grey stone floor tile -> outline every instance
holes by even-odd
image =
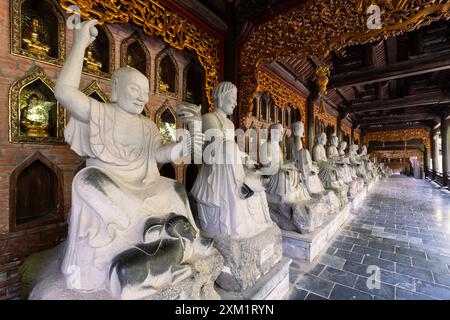
[[[404,265],[397,262],[396,267],[396,273],[397,273],[410,276],[415,278],[432,282],[433,280],[432,274],[431,271],[426,270],[409,266]]]
[[[333,282],[320,278],[310,274],[304,274],[296,285],[297,288],[302,289],[321,296],[327,298],[330,294],[334,286]]]
[[[407,265],[411,265],[411,257],[409,256],[399,254],[395,254],[391,252],[383,251],[381,251],[380,258],[382,259],[389,260],[394,262],[398,262]]]
[[[386,270],[391,271],[395,271],[395,263],[391,261],[386,260],[373,257],[369,256],[365,256],[363,262],[363,264],[374,266],[373,265]]]
[[[338,283],[349,287],[353,287],[356,281],[358,276],[352,273],[330,267],[326,267],[321,273],[319,277],[323,279]]]
[[[341,270],[346,261],[345,259],[336,256],[325,254],[321,256],[319,260],[319,263],[333,267]]]
[[[435,273],[433,271],[433,275],[436,283],[450,287],[450,276],[449,274],[445,274]]]
[[[359,253],[352,252],[340,249],[338,249],[334,255],[344,259],[347,260],[349,260],[358,263],[362,263],[362,262],[364,255]]]
[[[450,192],[445,192],[431,185],[428,181],[398,176],[381,180],[369,194],[360,208],[351,212],[353,218],[338,231],[332,243],[317,259],[318,263],[312,266],[306,263],[300,263],[290,270],[299,273],[298,280],[292,286],[297,289],[290,292],[292,299],[371,299],[398,299],[407,300],[450,299],[450,228]],[[368,269],[372,265],[380,266],[380,289],[368,290],[366,280],[371,275]],[[294,274],[290,278],[298,278]]]
[[[293,287],[291,291],[288,294],[287,300],[305,300],[309,292],[304,290]]]
[[[330,296],[330,299],[335,300],[372,300],[372,296],[370,294],[357,290],[337,284],[336,284]]]
[[[436,298],[428,297],[430,296],[425,295],[415,292],[401,288],[397,287],[396,289],[395,287],[396,293],[396,300],[436,300]]]
[[[368,293],[368,294],[391,300],[395,299],[395,287],[391,285],[385,283],[373,281],[370,279],[363,277],[358,277],[358,278],[354,287],[356,289]]]
[[[416,284],[416,292],[424,294],[441,299],[449,300],[450,298],[450,288],[448,287],[433,283],[425,281],[417,281]]]

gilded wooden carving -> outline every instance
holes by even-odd
[[[65,113],[63,109],[54,97],[54,84],[47,76],[41,68],[36,68],[33,72],[23,78],[18,80],[11,86],[9,94],[9,136],[10,142],[19,143],[64,143],[63,131],[65,123]]]
[[[150,53],[148,49],[137,32],[126,39],[122,41],[121,45],[120,56],[120,62],[122,67],[127,66],[133,67],[140,71],[144,74],[150,79],[150,65],[151,57]],[[130,52],[133,45],[138,45],[142,51],[142,55],[138,55],[134,52]]]
[[[430,138],[430,134],[428,130],[421,128],[415,129],[409,129],[397,130],[378,132],[370,132],[366,133],[364,140],[366,145],[367,145],[372,141],[386,142],[391,141],[401,141],[405,142],[416,139],[421,139],[425,147],[429,150],[431,145]]]
[[[38,61],[54,65],[62,65],[65,57],[65,21],[63,15],[60,10],[52,1],[44,0],[12,0],[10,3],[11,54],[23,56]]]
[[[109,98],[107,96],[100,87],[97,81],[95,80],[87,87],[83,90],[83,94],[84,93],[88,96],[98,100],[101,102],[108,103],[110,102]]]
[[[314,117],[320,121],[324,122],[324,123],[333,127],[334,127],[336,133],[337,127],[337,118],[333,116],[324,110],[323,112],[320,112],[320,107],[316,105],[314,105]]]
[[[285,108],[290,107],[297,108],[300,112],[302,121],[306,124],[306,98],[296,91],[287,86],[286,84],[281,81],[277,79],[267,72],[263,70],[259,70],[258,74],[260,80],[258,88],[258,92],[265,92],[269,93],[276,107],[281,108]]]
[[[424,0],[405,1],[345,0],[338,1],[332,0],[317,1],[310,0],[276,16],[269,21],[255,26],[244,44],[240,53],[239,63],[240,77],[240,97],[241,115],[251,115],[252,100],[258,91],[258,86],[260,82],[258,68],[264,64],[270,64],[278,58],[285,58],[293,56],[299,57],[315,56],[322,60],[332,51],[346,46],[374,41],[384,37],[393,36],[416,29],[439,19],[448,19],[450,15],[450,3],[446,1]],[[369,3],[378,4],[381,10],[381,24],[379,29],[369,29],[366,24],[368,16],[364,12]]]
[[[150,36],[157,36],[174,48],[181,50],[186,49],[194,51],[197,55],[198,60],[205,71],[205,90],[210,110],[213,110],[212,94],[212,90],[219,81],[220,70],[219,51],[220,44],[219,40],[191,23],[185,18],[165,6],[163,1],[153,0],[144,1],[140,0],[100,0],[96,1],[80,0],[59,0],[60,5],[65,9],[74,4],[79,7],[82,18],[87,19],[97,19],[100,24],[107,23],[133,23],[142,29],[144,33]]]

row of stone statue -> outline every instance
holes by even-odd
[[[358,155],[356,146],[351,146],[349,155],[344,154],[345,146],[339,152],[334,138],[327,155],[324,148],[326,141],[325,135],[319,135],[313,151],[314,162],[301,144],[303,125],[297,122],[294,127],[295,136],[290,143],[291,161],[275,160],[279,143],[269,143],[271,161],[260,168],[242,160],[239,148],[229,131],[234,132],[234,124],[228,117],[233,114],[237,99],[237,87],[229,82],[221,82],[213,91],[214,111],[201,116],[199,107],[188,103],[179,106],[177,113],[181,121],[190,127],[191,138],[163,145],[160,132],[154,122],[140,114],[148,101],[149,83],[145,75],[130,67],[120,68],[113,73],[111,103],[102,103],[83,94],[79,89],[84,51],[96,37],[95,21],[87,21],[74,31],[76,35],[72,49],[59,75],[54,95],[72,116],[64,132],[66,140],[78,155],[87,157],[86,167],[75,176],[72,187],[72,203],[67,241],[36,282],[30,299],[209,299],[220,298],[218,291],[238,293],[252,289],[261,278],[281,262],[283,251],[281,230],[272,218],[284,229],[309,232],[320,224],[320,215],[339,210],[346,204],[349,188],[350,194],[379,176],[379,169],[369,161],[365,152]],[[203,159],[237,156],[231,161],[204,161],[189,198],[183,186],[176,181],[160,176],[157,164],[191,156],[190,149],[203,149]],[[216,133],[214,140],[204,145],[204,133],[212,128]],[[281,205],[293,208],[292,217],[277,208]]]
[[[266,190],[272,219],[284,230],[308,233],[313,231],[322,224],[327,214],[340,211],[363,190],[364,186],[376,181],[382,176],[387,176],[391,173],[383,167],[369,160],[366,145],[358,155],[358,145],[351,144],[346,154],[347,142],[343,141],[339,145],[339,138],[333,134],[326,149],[327,139],[325,132],[316,135],[311,157],[309,150],[303,148],[301,139],[304,134],[304,126],[302,122],[294,122],[293,127],[293,136],[287,141],[288,159],[284,161],[280,146],[279,135],[273,137],[267,142],[268,146],[274,145],[272,140],[275,138],[279,154],[278,163],[271,162],[270,167],[275,165],[279,167],[278,173],[267,178],[266,185]],[[282,126],[278,124],[271,126],[272,130],[282,130]]]

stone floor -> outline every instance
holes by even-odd
[[[394,176],[379,182],[372,190],[359,210],[352,212],[352,220],[342,227],[328,248],[311,264],[292,262],[290,273],[291,286],[288,299],[298,300],[329,299],[343,300],[352,299],[396,299],[400,300],[425,299],[450,299],[450,193],[425,180],[418,180],[402,176]]]

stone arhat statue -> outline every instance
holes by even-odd
[[[78,155],[87,157],[86,167],[75,176],[72,186],[72,206],[70,214],[69,232],[61,268],[68,288],[84,292],[107,291],[112,297],[126,299],[160,297],[170,298],[170,294],[160,292],[182,282],[191,289],[186,298],[195,299],[218,297],[212,286],[218,273],[203,278],[204,283],[195,283],[199,272],[210,272],[218,267],[219,273],[222,259],[210,241],[201,238],[191,212],[187,195],[183,186],[174,180],[160,176],[157,165],[175,160],[186,155],[190,147],[190,140],[186,139],[181,142],[163,145],[160,133],[154,122],[140,114],[149,98],[149,83],[147,78],[136,69],[129,67],[120,68],[113,73],[111,103],[102,103],[85,95],[79,88],[85,50],[97,37],[96,20],[83,22],[76,31],[72,49],[56,81],[55,96],[70,113],[70,120],[65,131],[66,140]],[[197,259],[211,259],[207,268],[200,271],[193,267]],[[205,287],[194,292],[197,285]]]

